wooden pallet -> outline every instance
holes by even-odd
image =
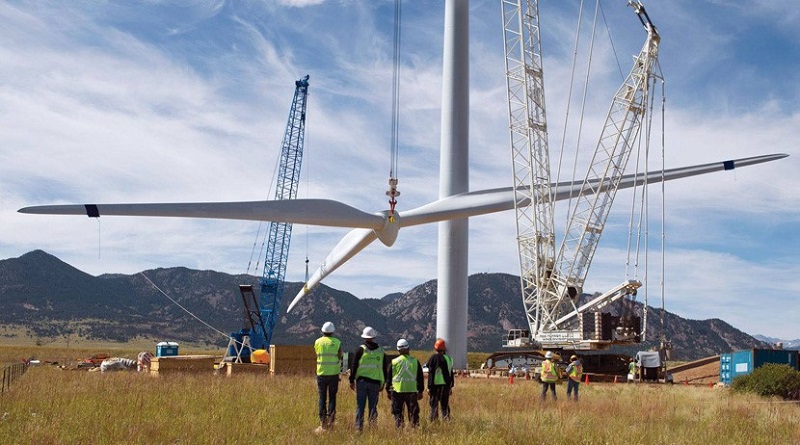
[[[204,372],[213,373],[215,362],[219,361],[219,358],[209,355],[179,355],[177,356],[171,356],[153,357],[151,360],[150,371],[151,375],[157,375],[182,372],[195,372],[200,373]]]
[[[271,375],[270,366],[265,364],[235,363],[227,362],[220,370],[224,375],[229,376],[243,374],[256,374]]]
[[[274,374],[315,374],[316,370],[316,355],[313,346],[277,345],[270,345],[270,371]]]

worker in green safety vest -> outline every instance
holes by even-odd
[[[316,369],[319,400],[318,401],[318,413],[321,425],[314,431],[320,433],[333,427],[336,411],[336,398],[340,379],[342,354],[341,347],[341,341],[333,335],[336,327],[329,321],[324,323],[321,329],[322,336],[315,341],[314,346],[316,357]]]
[[[350,389],[356,391],[356,399],[357,405],[355,419],[355,429],[360,432],[363,428],[364,412],[368,403],[369,406],[369,425],[374,427],[377,423],[377,405],[380,393],[384,386],[390,380],[390,372],[389,361],[382,348],[374,340],[377,335],[376,330],[369,326],[364,328],[362,336],[364,343],[355,351],[349,378],[350,384]]]
[[[567,398],[570,399],[572,394],[574,394],[574,400],[577,401],[580,382],[583,374],[583,370],[581,362],[577,355],[572,355],[570,358],[570,363],[565,370],[568,377],[567,384]]]
[[[637,367],[635,362],[633,358],[629,359],[628,369],[629,371],[627,377],[627,382],[629,383],[633,382],[635,383],[637,375]]]
[[[429,420],[432,422],[438,420],[439,412],[439,406],[441,406],[441,415],[444,420],[449,420],[451,412],[449,404],[449,400],[454,385],[453,364],[453,360],[446,352],[446,344],[444,339],[438,338],[435,342],[434,347],[435,353],[431,355],[426,364],[428,371],[428,387],[429,403],[431,411]]]
[[[561,377],[561,370],[555,360],[552,351],[547,351],[545,355],[545,359],[542,363],[541,381],[542,383],[541,400],[545,401],[548,389],[551,391],[553,400],[557,400],[555,384]]]
[[[410,355],[410,348],[407,340],[401,338],[397,343],[397,349],[401,355],[391,361],[392,374],[391,385],[387,385],[387,394],[392,403],[392,413],[394,417],[396,428],[404,428],[404,409],[407,408],[410,425],[416,428],[419,424],[419,405],[418,401],[422,399],[424,388],[424,378],[421,365],[418,360]]]

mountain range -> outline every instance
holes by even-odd
[[[243,328],[244,312],[238,284],[257,284],[258,277],[188,269],[182,267],[153,269],[131,275],[117,274],[90,275],[41,250],[35,250],[19,257],[0,261],[0,338],[27,336],[43,344],[62,338],[79,338],[89,341],[127,342],[134,340],[171,341],[203,347],[225,347],[229,334]],[[372,326],[378,331],[380,343],[388,346],[401,337],[408,339],[414,349],[431,349],[436,337],[436,280],[430,280],[404,292],[393,293],[379,299],[360,299],[350,293],[321,285],[299,303],[291,313],[281,312],[273,336],[272,344],[312,344],[325,320],[333,322],[346,350],[354,350],[361,341],[359,336],[365,326]],[[500,350],[502,336],[508,329],[528,327],[520,296],[519,277],[499,272],[470,275],[468,284],[469,350],[486,352]],[[651,337],[656,337],[664,329],[673,346],[673,360],[689,360],[741,349],[770,347],[775,339],[755,338],[719,319],[689,320],[650,306]],[[284,295],[296,295],[303,283],[286,282]],[[642,344],[632,350],[640,350],[654,345]]]
[[[783,349],[792,350],[800,350],[800,339],[788,340],[781,339],[769,337],[763,335],[757,334],[752,337],[770,344],[782,344]]]

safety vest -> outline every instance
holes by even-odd
[[[570,374],[569,372],[569,378],[573,380],[573,381],[580,382],[582,375],[582,365],[577,361],[576,361],[571,364]]]
[[[434,385],[444,385],[445,383],[441,367],[437,367],[434,377]],[[449,373],[452,380],[452,371],[453,367],[452,362],[452,358],[446,354],[443,354],[446,364]]]
[[[339,362],[339,353],[341,346],[341,341],[337,338],[330,336],[325,336],[318,338],[315,342],[314,347],[317,359],[317,363],[316,372],[318,376],[325,376],[338,375],[341,370]]]
[[[629,374],[635,374],[636,372],[636,366],[634,362],[632,361],[630,362],[629,363]]]
[[[558,373],[557,366],[551,360],[547,359],[542,363],[542,368],[541,381],[550,383],[551,382],[558,382]]]
[[[419,363],[416,358],[406,355],[401,355],[392,360],[392,383],[393,391],[399,393],[414,393],[418,392],[417,383],[417,374]]]
[[[365,345],[361,345],[363,353],[359,361],[359,365],[356,374],[356,378],[363,377],[378,381],[382,385],[384,382],[383,362],[384,352],[383,348],[379,347],[373,350],[369,350]]]

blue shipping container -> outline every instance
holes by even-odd
[[[786,364],[798,370],[798,351],[792,350],[752,349],[750,350],[742,350],[726,354],[721,354],[720,359],[720,382],[726,385],[730,385],[735,378],[741,375],[745,375],[750,373],[755,369],[769,363],[782,364]]]

